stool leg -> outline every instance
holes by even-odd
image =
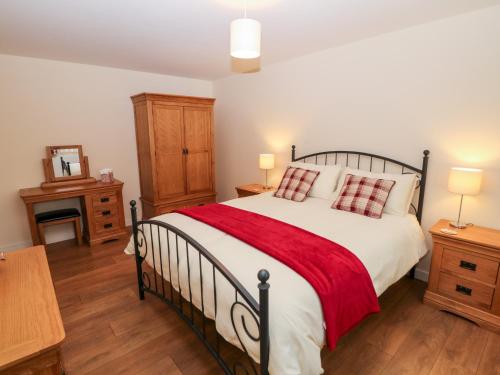
[[[38,223],[38,227],[39,237],[41,244],[45,246],[46,244],[44,229],[45,228],[43,223]]]
[[[81,246],[82,244],[82,235],[80,223],[80,219],[81,218],[77,217],[74,222],[75,228],[75,233],[78,245]]]

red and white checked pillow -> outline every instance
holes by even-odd
[[[320,173],[319,171],[314,171],[300,168],[288,167],[274,196],[280,198],[301,202],[304,201]]]
[[[335,209],[351,212],[374,218],[381,218],[382,212],[389,196],[391,190],[395,184],[395,181],[365,177],[347,174],[343,185],[339,195],[331,207]]]

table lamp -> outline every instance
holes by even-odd
[[[268,184],[268,170],[273,169],[275,166],[275,159],[274,154],[260,154],[259,159],[259,165],[260,169],[264,169],[266,172],[266,178],[265,189],[269,189],[271,188]]]
[[[448,190],[453,193],[456,193],[461,195],[459,212],[457,221],[449,223],[451,226],[457,228],[462,229],[466,227],[466,225],[460,223],[461,214],[463,199],[463,195],[475,195],[479,194],[480,190],[482,175],[482,169],[468,168],[454,167],[450,169],[448,184]]]

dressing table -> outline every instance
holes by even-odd
[[[47,158],[43,160],[46,181],[38,187],[20,189],[19,193],[25,204],[29,222],[33,245],[41,244],[40,234],[35,218],[34,205],[38,203],[71,198],[80,198],[83,223],[83,238],[92,246],[110,240],[119,238],[128,233],[125,226],[122,190],[124,183],[116,179],[112,182],[102,182],[90,177],[87,157],[83,156],[81,146],[47,146]]]

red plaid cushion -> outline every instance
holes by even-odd
[[[373,218],[380,218],[390,192],[396,181],[357,176],[348,173],[345,179],[342,188],[338,197],[333,203],[332,208],[356,213]]]
[[[311,189],[320,172],[300,168],[288,167],[277,190],[274,195],[275,197],[288,199],[299,202],[303,202]]]

